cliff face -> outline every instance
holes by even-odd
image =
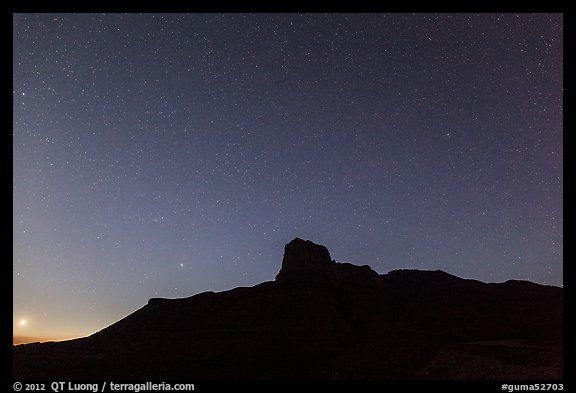
[[[285,250],[281,269],[276,278],[276,282],[281,283],[297,285],[305,285],[313,283],[320,284],[353,284],[363,286],[369,286],[378,287],[380,284],[380,275],[374,271],[367,265],[359,266],[347,263],[337,263],[332,259],[328,250],[325,246],[316,244],[308,240],[304,240],[296,238],[284,246]]]
[[[474,379],[505,377],[509,380],[529,377],[538,380],[562,379],[563,292],[561,288],[516,281],[494,284],[462,279],[440,271],[400,270],[380,275],[368,267],[334,262],[326,247],[297,238],[286,245],[281,269],[274,282],[266,282],[250,288],[238,288],[218,293],[208,292],[181,299],[151,299],[145,306],[114,324],[86,338],[58,343],[31,344],[14,347],[14,378],[23,380],[42,379],[74,380],[78,379],[151,380],[190,379]],[[522,353],[535,354],[529,363],[524,359]],[[516,343],[512,349],[502,342]],[[492,361],[500,363],[490,369]]]
[[[316,244],[308,240],[304,240],[297,238],[285,245],[285,249],[281,269],[276,278],[276,282],[324,282],[330,280],[331,269],[336,265],[334,260],[332,260],[329,251],[325,246]]]

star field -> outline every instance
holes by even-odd
[[[143,306],[150,297],[183,297],[210,290],[217,291],[273,280],[280,267],[284,244],[297,236],[326,245],[336,261],[370,265],[381,274],[397,268],[440,269],[459,276],[495,283],[517,278],[560,287],[563,283],[563,141],[563,22],[561,14],[17,14],[13,15],[13,336],[70,337],[91,334]]]

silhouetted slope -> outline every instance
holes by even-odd
[[[14,348],[14,377],[20,379],[160,379],[181,378],[204,379],[387,379],[467,377],[463,370],[436,374],[438,362],[449,357],[438,355],[443,348],[452,348],[450,360],[455,358],[453,345],[466,342],[508,340],[529,343],[534,347],[552,347],[561,354],[562,336],[562,289],[518,281],[494,284],[462,279],[440,271],[398,270],[381,276],[368,267],[337,263],[331,259],[327,248],[297,238],[286,245],[282,268],[275,282],[266,282],[250,288],[240,288],[218,293],[208,292],[182,299],[150,299],[147,305],[118,322],[87,338],[58,343],[20,345]],[[559,365],[542,378],[560,377],[562,371]],[[499,351],[496,345],[483,351]],[[470,378],[485,374],[471,373]],[[511,366],[503,366],[508,373]]]

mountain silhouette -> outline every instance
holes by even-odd
[[[85,380],[92,379],[122,380],[219,379],[523,379],[549,380],[561,379],[563,375],[563,289],[524,281],[489,283],[460,278],[441,271],[397,270],[380,275],[369,267],[335,262],[326,247],[297,238],[286,244],[281,270],[273,281],[216,293],[208,292],[181,299],[151,298],[145,306],[110,326],[88,337],[61,342],[25,344],[13,347],[13,374],[15,379]]]

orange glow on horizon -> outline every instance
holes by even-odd
[[[63,341],[75,339],[84,337],[86,336],[61,336],[55,337],[57,336],[45,337],[35,337],[17,336],[13,335],[13,345],[18,345],[31,343],[38,342]]]

